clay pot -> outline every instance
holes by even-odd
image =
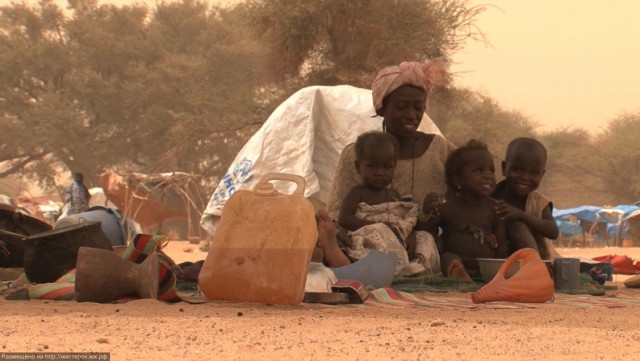
[[[96,248],[80,247],[78,252],[75,289],[77,302],[92,302],[105,303],[112,302],[121,297],[137,294],[141,298],[149,298],[156,299],[158,295],[158,256],[156,252],[152,253],[140,264],[133,263],[122,258],[114,252]]]
[[[525,248],[519,250],[509,257],[498,271],[495,277],[487,284],[471,296],[473,303],[481,303],[499,301],[503,301],[527,303],[542,303],[547,302],[552,299],[554,291],[554,284],[544,263],[536,251],[530,248]],[[510,278],[506,280],[505,275],[509,268],[520,259],[520,269]]]

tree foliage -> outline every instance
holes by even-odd
[[[181,171],[199,174],[213,187],[242,145],[286,96],[306,85],[348,84],[368,88],[378,69],[407,60],[422,60],[442,55],[452,60],[468,40],[484,40],[481,32],[475,26],[475,18],[484,8],[469,6],[466,0],[340,0],[252,0],[227,8],[212,7],[200,0],[157,3],[154,7],[101,5],[95,0],[68,0],[68,11],[63,11],[50,0],[42,0],[34,7],[23,3],[0,7],[0,163],[0,177],[12,174],[24,175],[43,184],[55,184],[56,174],[64,170],[83,171],[91,184],[103,170],[150,172]],[[605,131],[594,135],[582,129],[565,129],[539,134],[535,123],[519,111],[502,108],[498,98],[454,86],[431,93],[428,112],[447,138],[459,145],[474,137],[486,141],[500,163],[507,143],[516,136],[540,137],[550,152],[543,188],[562,208],[589,203],[628,203],[636,201],[640,192],[640,154],[635,140],[640,138],[640,114],[624,114],[611,121]]]
[[[453,144],[459,146],[473,138],[481,140],[486,143],[497,159],[502,159],[506,146],[511,139],[520,136],[534,136],[536,124],[518,111],[504,109],[497,101],[483,94],[465,89],[452,87],[447,89],[438,89],[434,91],[429,99],[429,107],[428,112],[431,118],[435,120],[441,130]]]
[[[348,1],[314,0],[291,1],[287,0],[253,0],[249,2],[251,18],[256,24],[256,30],[266,45],[269,67],[273,79],[287,80],[299,87],[310,84],[333,85],[344,83],[368,88],[377,71],[383,67],[407,60],[419,61],[440,56],[450,56],[468,40],[481,38],[482,34],[475,26],[475,18],[485,8],[469,6],[466,0],[411,0],[399,1],[377,0],[354,0]]]
[[[640,148],[637,143],[640,138],[640,113],[624,113],[609,122],[607,128],[596,136],[594,142],[595,160],[592,173],[603,181],[603,190],[615,196],[613,200],[617,202],[632,202],[640,199]]]
[[[48,0],[44,0],[38,6],[14,5],[1,8],[0,65],[6,70],[0,79],[0,120],[4,130],[0,161],[4,161],[1,175],[19,172],[46,183],[54,183],[54,175],[61,169],[80,170],[94,180],[104,169],[113,169],[149,172],[158,171],[187,171],[213,178],[225,169],[225,161],[240,148],[243,139],[238,140],[237,133],[260,123],[263,114],[254,99],[255,88],[262,82],[257,45],[243,35],[247,26],[243,17],[230,10],[210,8],[202,2],[188,0],[178,3],[159,3],[153,12],[143,5],[126,6],[99,5],[93,0],[75,0],[68,2],[73,15],[67,19],[59,8]]]

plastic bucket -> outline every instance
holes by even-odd
[[[579,286],[580,260],[576,258],[556,258],[554,261],[554,286],[555,290],[564,291],[574,291],[578,290]]]

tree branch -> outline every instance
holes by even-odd
[[[6,169],[0,173],[0,179],[16,173],[26,165],[33,161],[40,160],[48,153],[46,152],[41,152],[39,153],[30,155],[21,160],[14,160],[12,164]]]

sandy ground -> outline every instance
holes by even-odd
[[[182,303],[171,305],[152,300],[139,300],[121,304],[1,300],[0,305],[0,360],[6,359],[6,352],[109,352],[112,360],[269,360],[273,359],[318,360],[425,360],[429,359],[486,360],[640,360],[640,329],[636,326],[640,315],[640,305],[621,308],[584,308],[553,304],[534,309],[495,309],[381,308],[362,306],[301,305],[288,307],[247,304],[210,303],[198,305]],[[640,248],[601,248],[597,249],[559,249],[562,255],[589,257],[608,254],[625,254],[640,259]],[[204,259],[205,255],[188,242],[172,242],[165,251],[177,262]]]

